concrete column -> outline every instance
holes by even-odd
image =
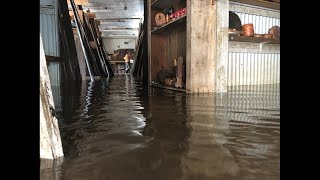
[[[200,93],[215,92],[215,80],[216,72],[215,74],[216,59],[217,57],[215,45],[217,41],[216,30],[217,30],[216,25],[217,18],[216,15],[216,8],[217,6],[214,0],[197,1],[193,1],[187,0],[187,45],[186,68],[187,73],[186,76],[186,93]]]
[[[226,76],[228,55],[228,35],[229,13],[229,0],[207,0],[205,1],[187,1],[187,57],[186,61],[187,75],[186,89],[187,93],[227,92],[227,80]]]
[[[47,66],[43,46],[42,39],[40,35],[40,158],[49,159],[55,159],[63,156],[63,152],[59,129],[57,120],[55,116],[55,111],[51,88]]]
[[[217,31],[217,38],[215,43],[217,56],[216,57],[216,65],[215,69],[216,73],[215,77],[216,77],[215,81],[216,87],[215,91],[218,92],[227,92],[227,72],[228,50],[228,38],[229,16],[229,0],[218,0],[220,1],[216,1],[217,6],[216,10],[217,12],[216,17],[217,15],[217,21],[216,25]]]

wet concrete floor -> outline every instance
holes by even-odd
[[[61,94],[57,108],[62,110],[57,112],[65,156],[62,160],[53,163],[42,161],[40,179],[71,180],[215,180],[221,180],[280,179],[280,101],[279,84],[250,87],[244,87],[240,89],[230,88],[227,94],[200,94],[188,95],[184,93],[155,88],[149,88],[142,87],[142,83],[129,75],[118,75],[108,80],[104,80],[93,82],[83,82],[81,87],[73,89]]]

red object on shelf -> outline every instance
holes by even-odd
[[[177,11],[170,15],[170,17],[173,21],[174,20],[186,14],[187,12],[186,8],[182,8],[184,9],[181,9]]]
[[[242,34],[245,36],[254,36],[254,29],[253,24],[249,23],[251,24],[244,24],[242,27]]]

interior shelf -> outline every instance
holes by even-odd
[[[153,84],[150,86],[154,87],[166,89],[177,91],[182,92],[186,92],[186,90],[182,88],[176,88],[171,86],[167,86],[159,84]]]
[[[239,36],[234,36],[232,37],[233,38],[229,37],[229,41],[245,42],[260,43],[265,43],[276,44],[280,44],[280,40],[273,39],[267,38],[259,38],[255,37]]]
[[[173,28],[175,26],[185,22],[186,20],[186,15],[184,15],[180,17],[173,21],[171,21],[161,26],[156,28],[157,29],[152,30],[151,33],[161,33],[165,31],[169,30],[169,28]]]

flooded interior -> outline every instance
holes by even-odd
[[[41,179],[78,180],[199,180],[217,179],[221,180],[280,179],[280,95],[279,84],[244,87],[229,87],[228,93],[218,94],[189,94],[156,88],[147,88],[142,86],[142,82],[129,75],[116,75],[113,79],[90,82],[83,81],[79,88],[61,88],[60,99],[56,100],[57,114],[65,157],[57,163],[52,164],[53,168],[47,168],[45,162],[41,162]],[[60,88],[52,88],[53,91],[60,91]]]

